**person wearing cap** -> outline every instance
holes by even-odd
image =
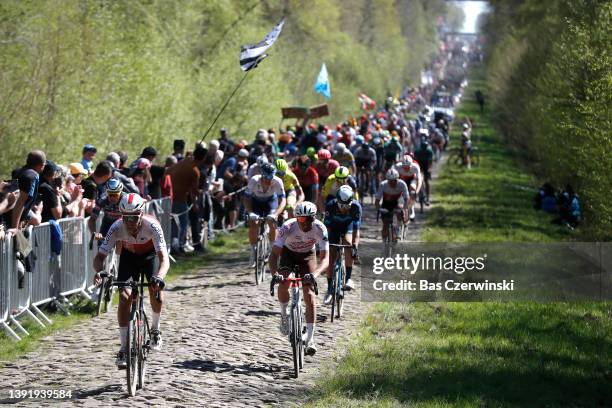
[[[94,146],[90,144],[86,144],[83,148],[82,153],[82,158],[81,163],[89,175],[93,170],[93,161],[97,152],[97,150]]]
[[[62,206],[60,200],[60,186],[58,186],[56,180],[61,181],[61,170],[56,166],[54,162],[47,160],[44,168],[40,175],[41,181],[38,190],[37,204],[42,202],[41,222],[47,222],[50,220],[59,220],[62,216]]]
[[[223,151],[226,155],[231,152],[234,151],[235,147],[235,143],[229,138],[229,133],[228,131],[225,127],[220,129],[220,136],[218,140],[219,142],[219,150]]]
[[[112,178],[116,178],[123,184],[123,188],[126,193],[139,193],[139,189],[134,182],[134,180],[122,173],[119,168],[121,161],[119,154],[116,152],[112,152],[107,155],[106,160],[112,164],[113,170],[113,174]]]

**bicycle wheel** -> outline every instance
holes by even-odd
[[[139,321],[139,342],[138,365],[138,380],[137,389],[141,389],[144,388],[145,379],[146,373],[146,366],[149,350],[150,339],[149,334],[150,333],[149,329],[148,320],[145,313],[144,314],[144,310]]]
[[[130,320],[128,324],[127,353],[127,368],[126,372],[127,376],[127,388],[130,396],[134,396],[137,388],[137,373],[138,369],[137,365],[138,357],[138,339],[139,335],[136,314],[134,318]]]
[[[260,237],[259,236],[256,247],[255,260],[255,285],[259,285],[260,281],[260,277],[262,265],[261,261],[262,257],[263,247],[262,242],[262,238]]]
[[[343,309],[344,284],[345,272],[345,268],[344,264],[341,264],[338,272],[337,285],[337,294],[336,298],[337,306],[337,317],[340,318],[342,317]]]
[[[108,278],[104,277],[100,285],[93,290],[99,290],[96,306],[96,316],[99,316],[101,312],[103,304],[103,299],[105,295],[105,291],[106,285]]]
[[[333,272],[331,294],[332,294],[331,305],[331,321],[333,324],[335,314],[336,302],[337,298],[338,278],[338,263],[337,261]],[[343,248],[339,248],[340,251]]]
[[[424,211],[425,197],[425,192],[423,191],[425,187],[425,185],[424,184],[421,188],[421,189],[419,192],[419,200],[420,212],[422,215]]]
[[[299,372],[299,354],[300,352],[298,343],[302,340],[298,337],[300,337],[298,320],[299,316],[297,312],[297,308],[292,308],[291,323],[291,337],[290,335],[292,349],[294,368],[294,378],[298,378]]]
[[[300,332],[298,344],[299,353],[298,351],[299,361],[299,370],[303,369],[304,363],[304,344],[303,340],[302,340],[305,333],[304,316],[302,312],[301,304],[300,303],[299,308],[298,315],[300,316],[299,323],[299,334]]]

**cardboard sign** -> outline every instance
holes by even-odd
[[[304,107],[286,107],[281,109],[283,119],[292,118],[304,119],[308,118],[310,113],[308,108]]]
[[[322,105],[318,105],[310,107],[310,118],[314,119],[317,118],[327,116],[329,115],[329,109],[327,104],[320,104]]]

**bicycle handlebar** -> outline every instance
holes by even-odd
[[[128,287],[134,289],[138,287],[139,283],[132,280],[128,281],[121,281],[113,280],[111,285],[119,288]],[[156,300],[161,303],[162,303],[160,292],[165,288],[165,283],[163,280],[159,280],[158,283],[160,290],[156,292]],[[112,278],[114,276],[106,272],[100,272],[99,274],[101,278]]]

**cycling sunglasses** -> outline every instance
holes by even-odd
[[[297,218],[298,222],[303,223],[305,223],[309,221],[313,222],[313,217],[305,216],[299,216],[295,218]]]
[[[342,209],[349,209],[351,207],[351,203],[344,204],[342,203],[338,203],[339,208]]]
[[[142,215],[122,215],[123,222],[124,221],[130,223],[137,223],[139,220],[141,216]]]
[[[118,197],[122,194],[121,193],[117,193],[113,192],[114,193],[108,192],[107,195],[109,197]]]

